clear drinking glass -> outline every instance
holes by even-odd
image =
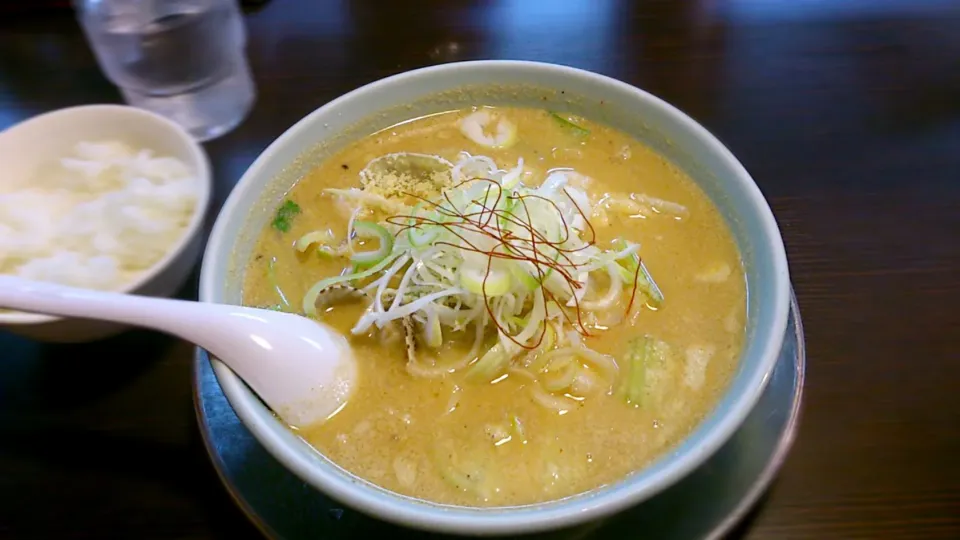
[[[242,121],[255,101],[255,89],[245,54],[246,34],[242,17],[236,0],[73,0],[79,20],[103,72],[122,92],[127,103],[161,114],[180,124],[199,141],[209,140],[230,131]]]

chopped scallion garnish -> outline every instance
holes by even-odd
[[[272,226],[276,229],[282,232],[288,232],[291,226],[292,219],[302,211],[299,205],[293,201],[288,199],[279,207],[272,222]]]

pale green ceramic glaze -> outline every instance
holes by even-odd
[[[784,247],[774,216],[755,183],[735,157],[706,130],[674,107],[643,91],[613,79],[577,69],[549,64],[508,61],[486,61],[447,64],[405,73],[370,84],[326,104],[293,126],[262,153],[236,186],[221,211],[206,248],[200,283],[201,301],[239,303],[240,273],[253,247],[253,240],[282,196],[310,166],[348,142],[396,122],[424,114],[484,103],[541,106],[573,112],[619,128],[656,149],[684,170],[703,188],[723,213],[740,247],[747,274],[748,296],[747,340],[735,378],[717,407],[685,441],[651,465],[616,484],[578,496],[539,505],[491,509],[475,509],[437,505],[393,494],[343,471],[285,428],[229,369],[215,360],[214,368],[224,392],[240,419],[271,454],[307,483],[350,506],[385,520],[422,529],[463,534],[516,534],[564,527],[606,516],[651,497],[695,469],[733,434],[757,401],[771,373],[783,341],[789,309],[789,277]]]

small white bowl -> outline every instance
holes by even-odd
[[[209,205],[212,183],[209,161],[202,147],[180,126],[159,115],[133,107],[117,105],[88,105],[57,110],[31,118],[0,132],[0,161],[3,165],[0,183],[7,179],[31,177],[42,167],[70,153],[77,142],[96,140],[118,140],[134,146],[154,149],[157,154],[178,158],[193,170],[200,183],[200,191],[192,219],[181,237],[161,260],[134,280],[115,290],[122,292],[150,296],[171,296],[184,284],[198,259],[202,245],[204,220]],[[15,312],[0,314],[0,328],[38,340],[56,342],[83,342],[104,338],[118,333],[128,328],[122,325],[89,320]]]
[[[390,492],[343,470],[285,427],[241,380],[218,360],[212,364],[223,391],[240,419],[270,454],[309,485],[350,506],[383,520],[430,531],[475,535],[514,535],[572,526],[610,515],[654,496],[695,469],[720,448],[742,424],[764,390],[782,347],[790,304],[790,288],[786,254],[776,221],[758,186],[734,156],[704,128],[671,105],[635,87],[595,73],[557,65],[516,61],[480,61],[445,64],[392,76],[349,93],[321,107],[286,131],[258,157],[230,194],[215,223],[203,259],[199,294],[202,301],[240,303],[243,269],[252,252],[254,241],[285,193],[314,162],[359,137],[413,117],[482,103],[563,109],[613,126],[649,145],[690,174],[721,211],[740,248],[748,286],[746,340],[737,371],[718,404],[686,438],[648,466],[612,484],[579,495],[534,505],[500,508],[470,508],[435,504]]]

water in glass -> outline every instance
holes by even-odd
[[[255,91],[244,50],[246,41],[245,28],[236,0],[75,0],[78,17],[101,67],[109,79],[119,87],[128,103],[166,116],[179,123],[199,140],[208,140],[227,132],[241,122],[251,108],[255,98]]]

